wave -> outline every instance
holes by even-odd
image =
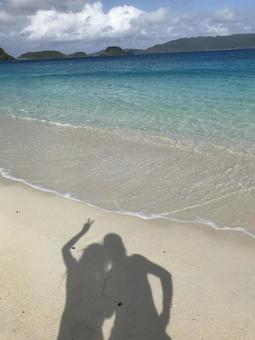
[[[40,119],[31,117],[25,117],[27,116],[21,117],[16,116],[14,115],[9,116],[14,119],[29,121],[32,121],[41,123],[45,123],[47,124],[56,126],[61,127],[79,128],[88,128],[88,126],[87,125],[77,124],[77,125],[69,123],[64,123],[53,121],[48,120],[44,119]],[[6,117],[8,117],[7,115]]]
[[[213,221],[198,217],[196,219],[190,220],[176,218],[171,216],[167,213],[148,213],[125,210],[118,205],[118,209],[106,209],[94,204],[90,202],[81,200],[75,197],[70,193],[61,193],[55,190],[41,186],[42,185],[36,185],[24,179],[16,177],[10,174],[6,169],[0,168],[0,176],[7,179],[24,184],[36,190],[45,192],[67,199],[77,202],[86,204],[88,207],[96,208],[108,213],[114,213],[124,215],[131,216],[145,220],[152,220],[161,219],[166,220],[180,224],[192,224],[197,225],[197,224],[205,226],[210,227],[215,230],[222,231],[236,232],[240,232],[254,239],[255,239],[255,235],[247,230],[241,226],[227,226],[218,224]]]

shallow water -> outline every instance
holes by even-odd
[[[184,221],[207,223],[215,227],[244,228],[247,232],[255,234],[255,168],[254,164],[255,124],[255,51],[220,52],[119,58],[10,63],[0,64],[0,166],[2,173],[26,180],[36,186],[42,186],[107,209],[127,212],[149,217],[159,216]]]

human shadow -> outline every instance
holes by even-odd
[[[102,329],[102,325],[105,319],[111,315],[106,308],[105,300],[102,293],[106,276],[107,257],[103,246],[98,243],[91,244],[84,250],[80,259],[76,260],[71,253],[72,249],[79,239],[86,234],[93,222],[90,219],[83,227],[81,231],[65,244],[62,250],[63,259],[67,269],[66,288],[66,301],[65,308],[63,313],[59,331],[58,340],[103,340]]]
[[[79,260],[74,259],[71,253],[71,249],[80,238],[86,234],[93,222],[89,219],[81,231],[63,246],[62,251],[63,257],[67,270],[66,295],[66,303],[59,330],[58,340],[104,340],[102,329],[104,321],[114,315],[114,321],[109,340],[169,340],[170,336],[166,332],[166,328],[169,322],[172,297],[172,282],[170,273],[164,269],[140,255],[127,256],[125,247],[120,236],[116,234],[106,234],[102,244],[96,243],[89,245],[84,251]],[[162,312],[158,314],[153,298],[152,291],[148,277],[149,273],[160,279],[162,292]]]

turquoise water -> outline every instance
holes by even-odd
[[[221,52],[156,55],[114,58],[91,58],[84,60],[61,60],[36,62],[0,63],[0,114],[27,117],[77,125],[81,124],[105,127],[115,127],[137,129],[173,136],[217,142],[255,143],[255,51],[227,51]]]
[[[42,188],[110,210],[136,215],[146,218],[166,218],[182,223],[196,223],[205,224],[218,229],[244,231],[255,238],[255,50],[139,56],[112,58],[89,58],[82,60],[64,60],[0,63],[0,175],[22,180],[38,188]]]

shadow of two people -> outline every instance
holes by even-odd
[[[109,340],[170,340],[165,327],[169,324],[172,295],[172,286],[171,275],[164,269],[140,255],[134,255],[128,256],[122,240],[117,234],[109,234],[104,237],[103,244],[95,243],[88,246],[84,251],[80,259],[76,260],[71,253],[71,249],[79,239],[87,233],[94,221],[88,220],[81,231],[65,244],[62,250],[63,257],[67,270],[66,293],[66,303],[59,330],[58,340],[104,340],[102,328],[104,321],[114,314],[115,318]],[[160,278],[162,288],[163,308],[162,312],[159,316],[153,300],[152,292],[148,278],[148,273]]]

